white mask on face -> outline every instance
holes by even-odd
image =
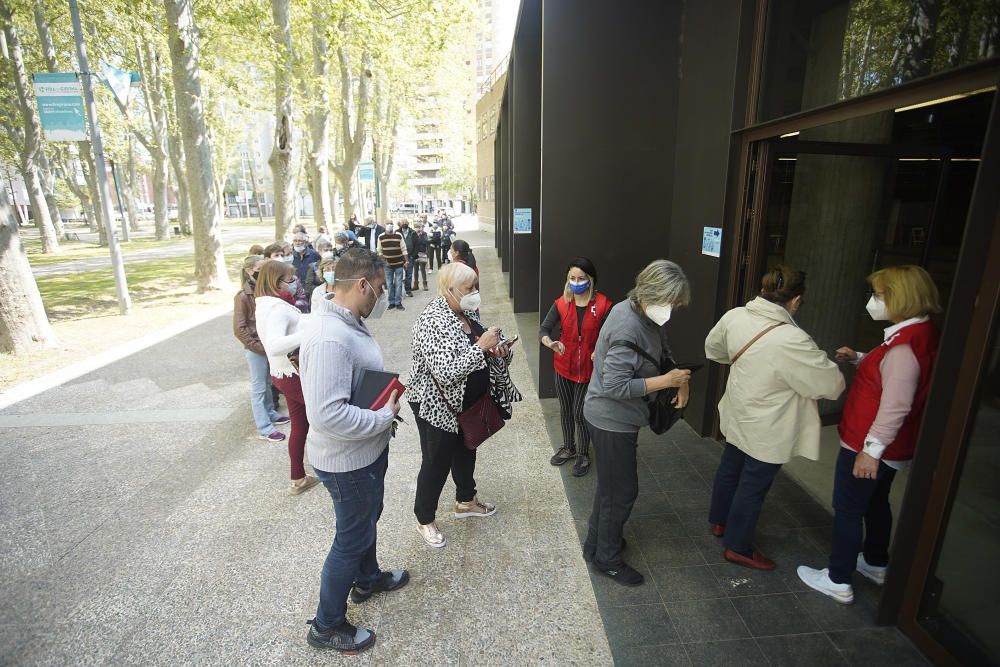
[[[286,255],[288,256],[283,256],[281,257],[281,261],[287,264],[292,264],[295,258],[291,255]]]
[[[866,310],[873,320],[878,321],[890,321],[891,319],[884,302],[873,294],[866,305]]]
[[[475,311],[479,309],[481,305],[481,297],[479,292],[475,291],[461,297],[459,304],[460,308],[464,311]]]
[[[653,305],[646,307],[645,312],[647,316],[659,326],[662,326],[671,319],[672,305],[666,304],[668,305]]]
[[[326,251],[322,253],[321,257],[324,259],[328,259],[333,257],[333,252],[331,251]]]
[[[370,313],[364,319],[380,319],[387,310],[388,304],[388,292],[384,291],[377,299]],[[374,287],[369,283],[369,287],[374,291]]]

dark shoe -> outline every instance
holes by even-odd
[[[636,586],[641,585],[644,581],[644,576],[629,565],[623,562],[620,565],[612,567],[602,567],[595,564],[595,569],[606,576],[623,585],[630,586]]]
[[[387,308],[387,310],[391,310],[396,308],[397,307],[393,304],[389,304]]]
[[[359,589],[356,585],[351,592],[351,600],[356,604],[362,603],[371,597],[374,593],[389,592],[400,589],[406,585],[410,578],[407,570],[393,570],[391,571],[384,571],[373,587],[369,590]]]
[[[369,648],[375,643],[376,637],[374,631],[361,628],[357,628],[346,621],[339,626],[323,631],[318,631],[314,620],[309,620],[310,628],[306,641],[313,647],[325,649],[332,649],[347,655],[353,655],[361,652]]]
[[[398,304],[394,307],[398,310],[405,310],[404,306],[402,304]]]
[[[575,456],[575,452],[574,450],[564,446],[559,449],[550,459],[550,463],[555,466],[561,466]]]
[[[766,557],[755,549],[752,550],[752,554],[749,558],[728,548],[724,550],[724,558],[728,561],[754,569],[761,570],[771,570],[775,569],[776,565],[772,560]]]
[[[588,455],[577,455],[573,468],[572,474],[576,477],[581,477],[586,475],[590,469],[590,461]]]
[[[413,291],[407,291],[406,294],[407,297],[412,297],[415,295],[411,292]]]
[[[715,537],[720,538],[724,536],[725,530],[725,526],[718,524],[712,524],[711,531]]]

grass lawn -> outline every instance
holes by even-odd
[[[61,274],[37,277],[37,284],[50,321],[55,322],[118,313],[118,308],[113,275],[109,268],[67,274]],[[125,264],[125,272],[133,304],[178,302],[196,293],[196,284],[193,272],[193,255]],[[240,263],[245,255],[241,252],[229,252],[225,256],[230,279],[234,281],[233,290],[237,289]]]
[[[22,241],[26,249],[30,264],[34,267],[46,266],[81,259],[96,257],[104,257],[109,255],[109,249],[105,246],[100,246],[88,241],[61,241],[59,253],[47,254],[42,253],[40,242],[36,239],[25,239],[22,235]],[[160,248],[184,243],[186,239],[182,238],[177,238],[161,241],[151,237],[140,237],[131,241],[119,243],[123,254],[144,250]]]

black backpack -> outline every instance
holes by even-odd
[[[643,397],[649,408],[649,425],[652,431],[657,434],[662,434],[668,431],[681,417],[683,411],[675,407],[672,402],[677,395],[677,388],[669,388],[656,392],[652,397],[648,396]],[[665,357],[664,361],[658,361],[650,354],[631,341],[623,340],[617,340],[610,344],[609,349],[618,346],[627,347],[649,361],[659,369],[660,374],[664,374],[677,367],[670,357]]]

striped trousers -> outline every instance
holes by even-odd
[[[560,405],[560,412],[564,446],[580,455],[589,455],[590,439],[590,434],[583,415],[584,400],[590,383],[578,383],[563,377],[555,372],[555,381],[556,391]],[[577,440],[574,436],[574,429],[578,437],[579,448],[576,447]]]

